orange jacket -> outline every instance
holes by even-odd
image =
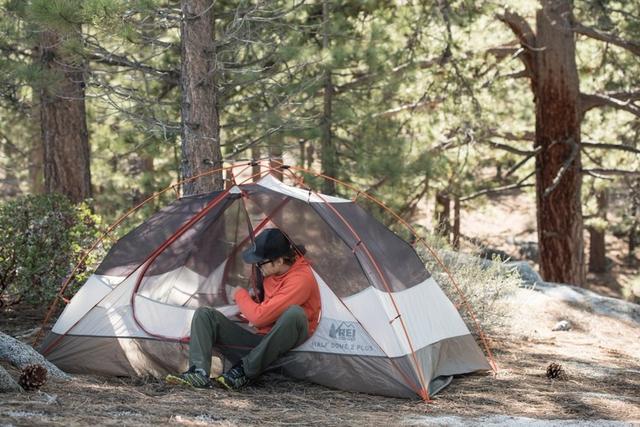
[[[254,302],[246,289],[239,289],[235,296],[236,302],[241,312],[252,325],[262,334],[268,333],[279,317],[292,305],[298,305],[302,307],[309,321],[308,331],[310,336],[315,330],[319,321],[319,317],[321,306],[319,289],[308,262],[300,256],[285,274],[266,277],[264,281],[264,300],[260,303]]]

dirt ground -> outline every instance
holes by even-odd
[[[491,336],[491,344],[499,369],[498,374],[476,374],[457,378],[430,402],[391,398],[339,391],[273,374],[266,375],[256,384],[239,393],[216,390],[201,391],[166,385],[155,379],[125,379],[78,376],[67,382],[49,382],[38,392],[0,394],[0,426],[62,425],[301,425],[341,426],[346,425],[510,425],[517,424],[558,425],[569,419],[569,425],[640,425],[640,324],[595,314],[530,290],[520,289],[513,299],[513,317],[505,329]],[[484,240],[508,252],[517,250],[515,243],[535,238],[525,200],[500,199],[494,204],[463,216],[463,234]],[[610,296],[620,296],[623,282],[638,271],[626,271],[618,263],[609,275],[602,280],[590,278],[589,288]],[[37,325],[38,313],[19,312],[0,316],[0,330],[15,336],[24,334]],[[561,364],[568,377],[564,380],[548,380],[545,374],[547,366],[552,362]],[[569,320],[573,326],[570,331],[551,331],[558,320]],[[508,215],[508,228],[503,219]]]
[[[201,391],[166,385],[157,380],[101,378],[89,376],[77,376],[69,382],[49,382],[39,391],[20,394],[8,393],[0,395],[0,425],[156,425],[171,424],[194,425],[401,425],[451,425],[449,417],[455,416],[469,422],[480,417],[498,415],[548,420],[552,426],[562,420],[591,420],[600,424],[606,419],[640,424],[640,325],[588,313],[534,291],[521,289],[515,297],[516,314],[503,334],[492,337],[492,345],[499,368],[498,375],[479,374],[460,377],[429,403],[338,391],[301,381],[294,381],[275,374],[266,375],[256,384],[241,392],[214,390]],[[548,380],[545,375],[547,366],[553,362],[561,364],[567,374],[567,380]],[[571,331],[551,331],[558,320],[568,320],[574,325]],[[3,327],[11,326],[5,321]]]

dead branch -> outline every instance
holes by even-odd
[[[637,92],[627,92],[628,98],[624,98],[624,93],[617,93],[612,95],[602,94],[586,94],[582,93],[580,94],[581,106],[581,112],[583,115],[588,111],[594,108],[599,107],[607,106],[628,112],[640,117],[640,108],[633,103],[633,101],[639,98]]]
[[[47,368],[50,376],[61,379],[69,379],[69,376],[47,360],[30,346],[21,342],[14,338],[4,333],[0,332],[0,359],[4,360],[21,369],[28,364],[39,364]]]
[[[386,73],[385,76],[392,76],[396,77],[401,75],[407,71],[414,68],[421,69],[426,69],[441,63],[441,57],[439,56],[436,58],[427,59],[416,61],[412,61],[393,68],[390,72]],[[334,88],[334,92],[338,94],[343,93],[357,87],[371,82],[380,76],[380,73],[369,73],[371,74],[366,74],[344,84]]]
[[[439,98],[435,99],[429,99],[399,106],[379,113],[374,114],[373,117],[388,117],[393,116],[404,111],[409,110],[412,112],[416,110],[429,108],[433,108],[444,100],[444,98]]]
[[[535,170],[515,184],[504,186],[486,189],[471,194],[460,198],[460,202],[463,202],[474,199],[481,196],[492,194],[496,194],[510,190],[531,187],[535,185],[534,183],[528,184],[523,183],[528,179],[535,174]]]
[[[0,392],[22,392],[23,390],[22,388],[4,368],[0,365]]]
[[[534,78],[536,74],[536,68],[534,55],[533,53],[536,49],[536,38],[534,33],[527,21],[522,17],[516,13],[506,9],[503,14],[496,14],[496,18],[504,23],[511,29],[518,39],[521,45],[524,49],[518,53],[518,56],[522,61],[529,75]]]
[[[489,136],[497,137],[503,139],[514,141],[535,141],[535,133],[533,132],[527,131],[522,134],[518,134],[510,132],[500,132],[494,129],[490,129],[487,131]]]
[[[524,158],[513,166],[513,167],[506,172],[504,176],[506,178],[510,176],[514,173],[521,167],[525,164],[538,153],[541,149],[541,147],[538,147],[538,148]]]
[[[544,190],[542,197],[545,198],[549,196],[557,187],[563,177],[569,169],[570,166],[574,161],[576,157],[579,152],[579,144],[571,140],[566,142],[572,144],[572,150],[569,156],[565,161],[552,181],[551,185]]]
[[[581,172],[595,176],[599,175],[606,176],[627,176],[636,177],[640,176],[640,170],[626,170],[612,169],[595,168],[591,169],[582,169]]]
[[[513,78],[511,79],[527,78],[531,78],[533,77],[527,69],[523,69],[523,70],[515,72],[500,76],[501,79],[508,79]]]
[[[601,149],[611,149],[625,151],[637,154],[640,154],[640,149],[633,147],[624,145],[616,144],[598,143],[586,141],[581,141],[582,146],[587,147]]]
[[[506,46],[501,46],[490,48],[486,50],[486,53],[492,55],[499,61],[509,56],[513,56],[518,53],[521,48],[512,46]]]
[[[603,32],[594,28],[586,26],[579,22],[572,22],[572,28],[575,33],[579,34],[601,41],[603,41],[627,50],[635,55],[640,56],[640,44],[635,42],[623,39],[613,34]]]
[[[483,141],[494,148],[497,148],[511,153],[520,155],[529,156],[535,155],[537,151],[523,150],[513,147],[509,145],[496,142],[492,141]]]

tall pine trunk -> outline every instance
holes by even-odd
[[[536,104],[536,128],[535,147],[542,149],[536,157],[536,188],[538,235],[540,250],[540,266],[542,277],[548,281],[581,285],[584,281],[583,224],[581,205],[581,183],[579,82],[575,59],[575,41],[570,22],[572,4],[571,0],[542,0],[542,8],[537,14],[536,77],[533,82]]]
[[[214,41],[214,17],[212,0],[182,0],[181,45],[181,78],[182,100],[181,107],[182,129],[182,146],[181,175],[184,180],[222,166],[222,158],[220,144],[220,129],[215,75],[217,71],[216,56]],[[186,183],[183,188],[183,194],[188,195],[224,189],[222,170]]]
[[[321,134],[322,146],[321,153],[322,173],[327,176],[334,178],[337,176],[337,151],[332,136],[332,106],[333,88],[331,66],[327,63],[324,70],[323,112],[321,123]],[[329,62],[329,45],[330,41],[329,36],[329,22],[330,12],[328,0],[323,0],[323,7],[322,11],[323,23],[323,52],[326,57],[325,59]],[[334,181],[325,178],[323,185],[323,193],[328,194],[335,194],[336,190],[336,185]]]
[[[60,34],[51,30],[42,30],[40,37],[40,64],[53,81],[42,85],[39,91],[40,105],[40,121],[43,149],[45,191],[49,193],[56,192],[64,194],[76,203],[91,196],[90,152],[85,107],[85,84],[84,77],[85,65],[82,60],[64,51],[61,47],[65,37],[79,38],[82,30],[78,24],[72,33]]]
[[[607,267],[606,252],[606,239],[605,241],[606,228],[601,224],[596,224],[589,227],[588,228],[590,238],[589,241],[589,272],[602,273],[606,272]],[[598,211],[597,217],[601,219],[603,223],[606,223],[608,204],[608,192],[606,188],[599,191],[596,196]]]

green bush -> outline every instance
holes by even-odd
[[[47,305],[56,294],[63,281],[80,259],[84,251],[98,236],[99,217],[93,214],[86,204],[75,205],[63,196],[54,194],[25,196],[0,204],[0,307],[20,303],[26,303],[32,305]],[[74,287],[83,282],[88,274],[86,265],[91,265],[99,254],[95,253],[83,264],[75,278],[69,293],[73,293]]]

